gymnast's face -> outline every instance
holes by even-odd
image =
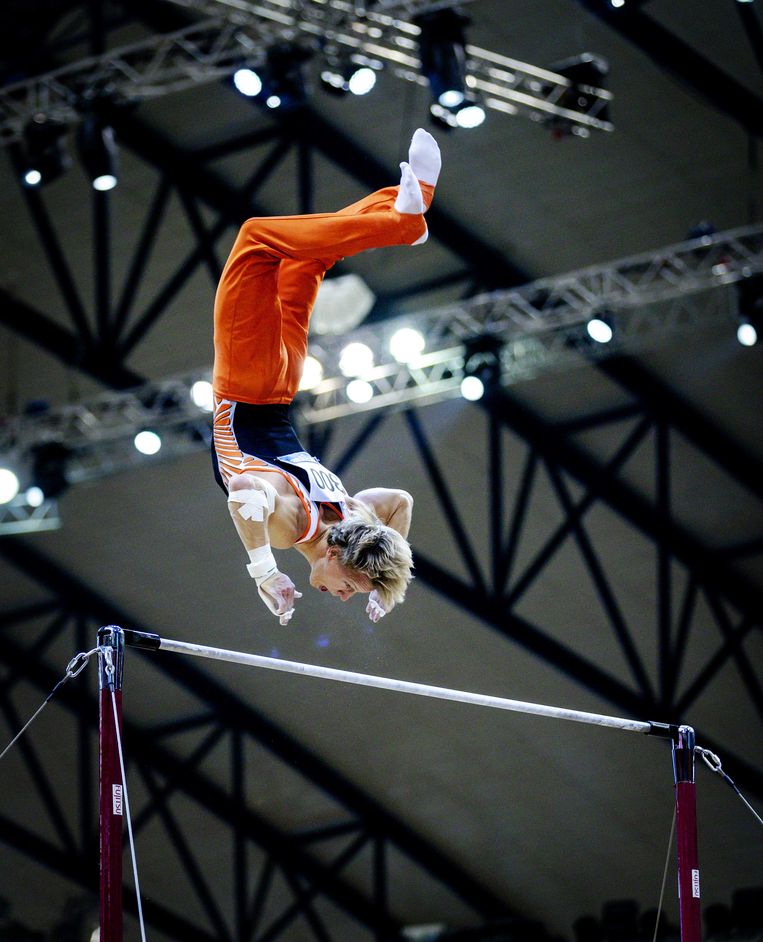
[[[329,547],[325,556],[316,561],[311,571],[310,580],[310,585],[322,592],[327,592],[345,602],[357,594],[367,594],[372,590],[373,586],[365,575],[341,564],[338,558],[338,551],[333,547]]]

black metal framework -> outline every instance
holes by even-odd
[[[426,426],[426,412],[405,415],[412,443],[443,512],[443,528],[459,547],[466,579],[424,552],[416,552],[418,578],[508,638],[622,710],[645,718],[678,720],[688,712],[723,667],[733,661],[749,702],[763,716],[763,693],[744,644],[760,627],[761,593],[735,570],[735,562],[763,551],[761,539],[712,554],[671,518],[671,443],[676,434],[689,440],[726,475],[761,500],[760,464],[632,363],[604,361],[600,368],[633,394],[632,404],[605,414],[573,418],[562,427],[551,427],[505,391],[487,401],[486,465],[490,468],[484,525],[467,528]],[[187,940],[273,938],[299,917],[317,939],[330,938],[316,903],[326,897],[377,939],[394,936],[398,928],[387,880],[389,853],[404,852],[435,879],[456,888],[482,916],[506,914],[507,907],[303,747],[195,668],[173,663],[169,679],[199,699],[199,712],[154,729],[127,728],[126,735],[148,801],[136,810],[139,830],[158,819],[204,909],[200,923],[152,902],[145,908],[150,922],[169,935]],[[339,130],[306,110],[298,121],[288,121],[188,154],[126,112],[111,116],[120,140],[158,173],[155,188],[123,283],[117,292],[111,277],[110,196],[93,193],[94,290],[90,305],[85,302],[41,193],[23,191],[70,320],[69,328],[0,291],[0,321],[70,364],[116,389],[137,385],[142,379],[125,364],[195,272],[204,266],[214,287],[221,264],[214,248],[223,233],[257,211],[257,192],[286,157],[296,149],[298,206],[309,212],[314,202],[313,164],[316,156],[329,160],[372,188],[389,183],[388,171]],[[0,624],[6,627],[49,619],[26,648],[0,634],[0,658],[13,672],[0,697],[0,710],[10,727],[21,718],[12,696],[19,683],[47,692],[59,677],[42,659],[51,644],[70,632],[73,649],[88,649],[96,626],[107,621],[136,624],[21,542],[0,541],[0,555],[52,592],[52,602],[0,613]],[[95,889],[94,787],[91,748],[95,701],[85,673],[61,693],[76,725],[78,820],[66,816],[34,745],[24,744],[23,759],[54,836],[0,817],[0,838],[86,889]],[[574,542],[627,669],[624,677],[596,663],[517,613],[522,598],[539,582],[561,549]],[[346,810],[332,827],[310,835],[286,835],[245,806],[245,751],[250,740],[274,746],[277,755]],[[613,512],[655,549],[659,664],[646,665],[604,559],[585,518],[595,508]],[[430,230],[458,259],[441,281],[487,288],[522,283],[530,277],[435,206],[429,215]],[[234,875],[230,901],[217,898],[167,799],[178,793],[210,812],[229,834]],[[149,267],[171,199],[180,201],[194,244],[154,298],[138,312],[132,303]],[[644,34],[645,15],[637,9],[616,12],[603,0],[584,4],[633,37],[694,81],[709,79],[707,70],[662,32]],[[541,551],[520,571],[518,562],[522,536],[533,528],[532,496],[542,479],[552,487],[562,520]],[[340,453],[332,455],[332,427],[307,429],[309,446],[342,474],[386,420],[374,414]],[[235,190],[211,169],[213,161],[239,149],[265,149],[245,186]],[[696,629],[700,608],[719,633],[717,648],[691,678],[685,675],[684,652]],[[630,459],[651,439],[655,448],[654,486],[648,498],[634,492],[620,475]],[[698,732],[701,743],[721,753],[735,780],[757,795],[763,795],[763,771]],[[580,431],[606,427],[620,430],[621,444],[606,465],[591,457],[575,440]],[[761,133],[760,101],[732,93],[720,102],[753,134]],[[506,486],[505,437],[508,429],[524,450],[522,475],[510,503]],[[342,873],[370,849],[371,860],[362,894],[349,885]],[[203,760],[222,746],[228,751],[224,783],[207,775]],[[196,749],[180,760],[171,747],[187,732],[204,733]],[[287,902],[275,921],[263,921],[267,902],[277,883]],[[340,838],[345,844],[328,859],[310,849]],[[258,874],[251,871],[249,856],[255,843],[262,860]],[[212,225],[205,223],[199,204],[216,211]],[[396,299],[381,298],[376,317]],[[583,487],[583,497],[573,495],[571,481]],[[406,291],[431,290],[429,283]]]
[[[311,938],[331,940],[324,915],[327,906],[340,910],[376,941],[397,938],[400,930],[388,877],[390,861],[405,858],[425,885],[431,880],[483,919],[512,915],[508,905],[362,791],[256,710],[195,666],[172,659],[155,663],[165,680],[193,697],[199,708],[145,727],[130,720],[127,706],[123,737],[128,755],[146,796],[142,805],[133,803],[134,831],[139,836],[155,818],[160,821],[168,850],[164,864],[186,877],[203,912],[198,918],[147,899],[144,909],[150,924],[174,938],[274,941],[299,918]],[[28,738],[20,740],[23,761],[48,820],[30,814],[26,825],[0,816],[0,839],[85,889],[97,892],[93,754],[98,712],[92,684],[85,671],[55,697],[74,718],[79,747],[71,779],[79,801],[79,824],[72,823],[45,772],[45,764]],[[0,708],[10,729],[19,729],[23,719],[13,704],[13,689],[23,684],[47,694],[59,678],[45,660],[51,646],[66,638],[72,649],[89,650],[98,626],[111,621],[134,625],[134,621],[26,545],[0,540],[0,556],[56,595],[54,601],[3,613],[3,628],[22,626],[35,640],[23,645],[0,634],[0,659],[12,672],[0,698]],[[247,801],[264,749],[285,775],[298,778],[324,798],[333,823],[307,831],[290,832],[270,822]],[[198,833],[190,834],[173,809],[173,795],[205,816],[205,839],[226,841],[231,850],[231,878],[224,899],[214,885],[219,862],[201,858]],[[135,898],[127,896],[124,904],[135,914]],[[183,737],[190,734],[192,745],[185,747]],[[228,756],[221,772],[220,754]]]

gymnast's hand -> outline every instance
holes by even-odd
[[[302,597],[302,593],[296,590],[294,584],[288,575],[277,571],[258,585],[258,593],[273,614],[279,617],[280,625],[287,625],[294,613],[294,600]]]
[[[375,624],[384,617],[388,610],[382,603],[380,598],[377,592],[374,590],[369,593],[369,600],[366,609],[369,619]]]

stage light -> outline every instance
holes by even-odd
[[[461,384],[461,393],[463,397],[471,401],[479,400],[488,392],[500,385],[502,369],[501,360],[502,341],[496,336],[488,334],[476,337],[465,343],[464,366],[464,378]]]
[[[417,330],[410,328],[401,328],[392,335],[389,344],[389,349],[396,361],[400,363],[409,363],[421,355],[425,347],[425,340],[422,334]]]
[[[373,308],[376,297],[359,275],[352,273],[346,275],[325,279],[320,286],[310,320],[310,331],[316,334],[325,334],[344,335],[358,326]]]
[[[478,127],[485,121],[486,113],[483,107],[479,104],[470,102],[464,105],[456,111],[455,116],[456,124],[460,127],[466,129],[472,129]]]
[[[350,93],[356,96],[362,96],[369,93],[375,87],[376,81],[376,71],[368,66],[364,66],[357,69],[350,77],[348,81],[348,86]]]
[[[465,99],[465,45],[464,30],[470,19],[451,8],[422,14],[413,21],[420,27],[419,48],[422,74],[429,82],[433,101],[448,109],[457,108]]]
[[[339,368],[343,375],[349,377],[355,377],[360,376],[372,369],[374,362],[374,357],[373,352],[366,344],[354,342],[347,345],[341,352],[339,360]]]
[[[469,401],[477,401],[483,397],[485,389],[483,382],[479,377],[472,375],[463,378],[460,387],[461,394],[463,398]]]
[[[114,188],[117,184],[117,147],[113,130],[96,110],[86,112],[78,130],[77,141],[81,161],[94,189],[100,192],[105,192]]]
[[[750,347],[755,345],[763,327],[763,275],[755,275],[746,277],[736,284],[736,291],[738,320],[737,337],[740,344]]]
[[[373,388],[371,384],[366,381],[360,379],[356,379],[347,384],[346,391],[347,398],[351,401],[358,404],[362,404],[371,400],[373,396]]]
[[[626,0],[610,0],[610,3],[613,8],[621,8],[625,6]]]
[[[614,336],[614,332],[612,327],[608,320],[601,317],[594,317],[587,322],[586,326],[586,330],[590,338],[596,342],[602,344],[610,342]]]
[[[757,330],[753,324],[746,320],[742,320],[738,325],[736,334],[738,342],[745,347],[752,347],[757,343],[758,337]]]
[[[190,392],[190,396],[193,403],[199,408],[209,412],[214,411],[214,396],[212,384],[205,380],[198,380],[192,386]]]
[[[303,371],[299,386],[299,391],[304,391],[311,390],[320,383],[323,378],[323,367],[319,360],[312,356],[307,356],[304,363]]]
[[[273,109],[282,107],[288,109],[303,105],[306,99],[304,64],[311,56],[311,52],[294,43],[285,42],[276,44],[267,50],[265,65],[261,76],[262,90],[267,107]]]
[[[584,53],[551,65],[550,70],[569,80],[570,84],[562,93],[556,102],[558,106],[574,111],[586,113],[600,100],[596,90],[605,89],[609,68],[607,60],[601,56],[590,53]],[[577,136],[586,136],[580,134],[576,123],[567,118],[556,115],[549,115],[542,118],[542,123],[551,130],[556,137],[562,137],[573,133]],[[595,111],[597,120],[610,122],[609,104],[605,103]]]
[[[71,165],[71,159],[66,150],[64,139],[67,133],[67,126],[61,122],[51,119],[42,112],[34,115],[25,127],[20,170],[23,184],[27,187],[32,188],[50,183],[61,176]]]
[[[24,498],[29,507],[36,508],[42,505],[45,499],[45,495],[42,489],[38,486],[33,485],[28,488],[25,493]]]
[[[134,446],[140,453],[149,456],[158,453],[162,445],[161,438],[157,433],[151,430],[144,429],[136,434],[134,440]]]
[[[240,68],[233,74],[233,83],[237,90],[246,97],[256,97],[261,93],[263,84],[259,74],[250,68]]]
[[[19,480],[15,472],[7,467],[0,467],[0,505],[7,504],[15,498],[19,490]]]

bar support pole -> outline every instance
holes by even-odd
[[[675,786],[679,897],[680,927],[681,942],[701,942],[700,878],[698,856],[695,769],[695,734],[693,728],[686,726],[678,726],[672,739]]]
[[[122,680],[124,645],[124,632],[116,626],[108,626],[98,631],[99,659],[99,699],[100,703],[99,746],[100,887],[100,942],[123,942],[122,893],[122,850],[123,784],[121,774],[112,693],[116,704],[116,716],[121,736],[122,708]]]

